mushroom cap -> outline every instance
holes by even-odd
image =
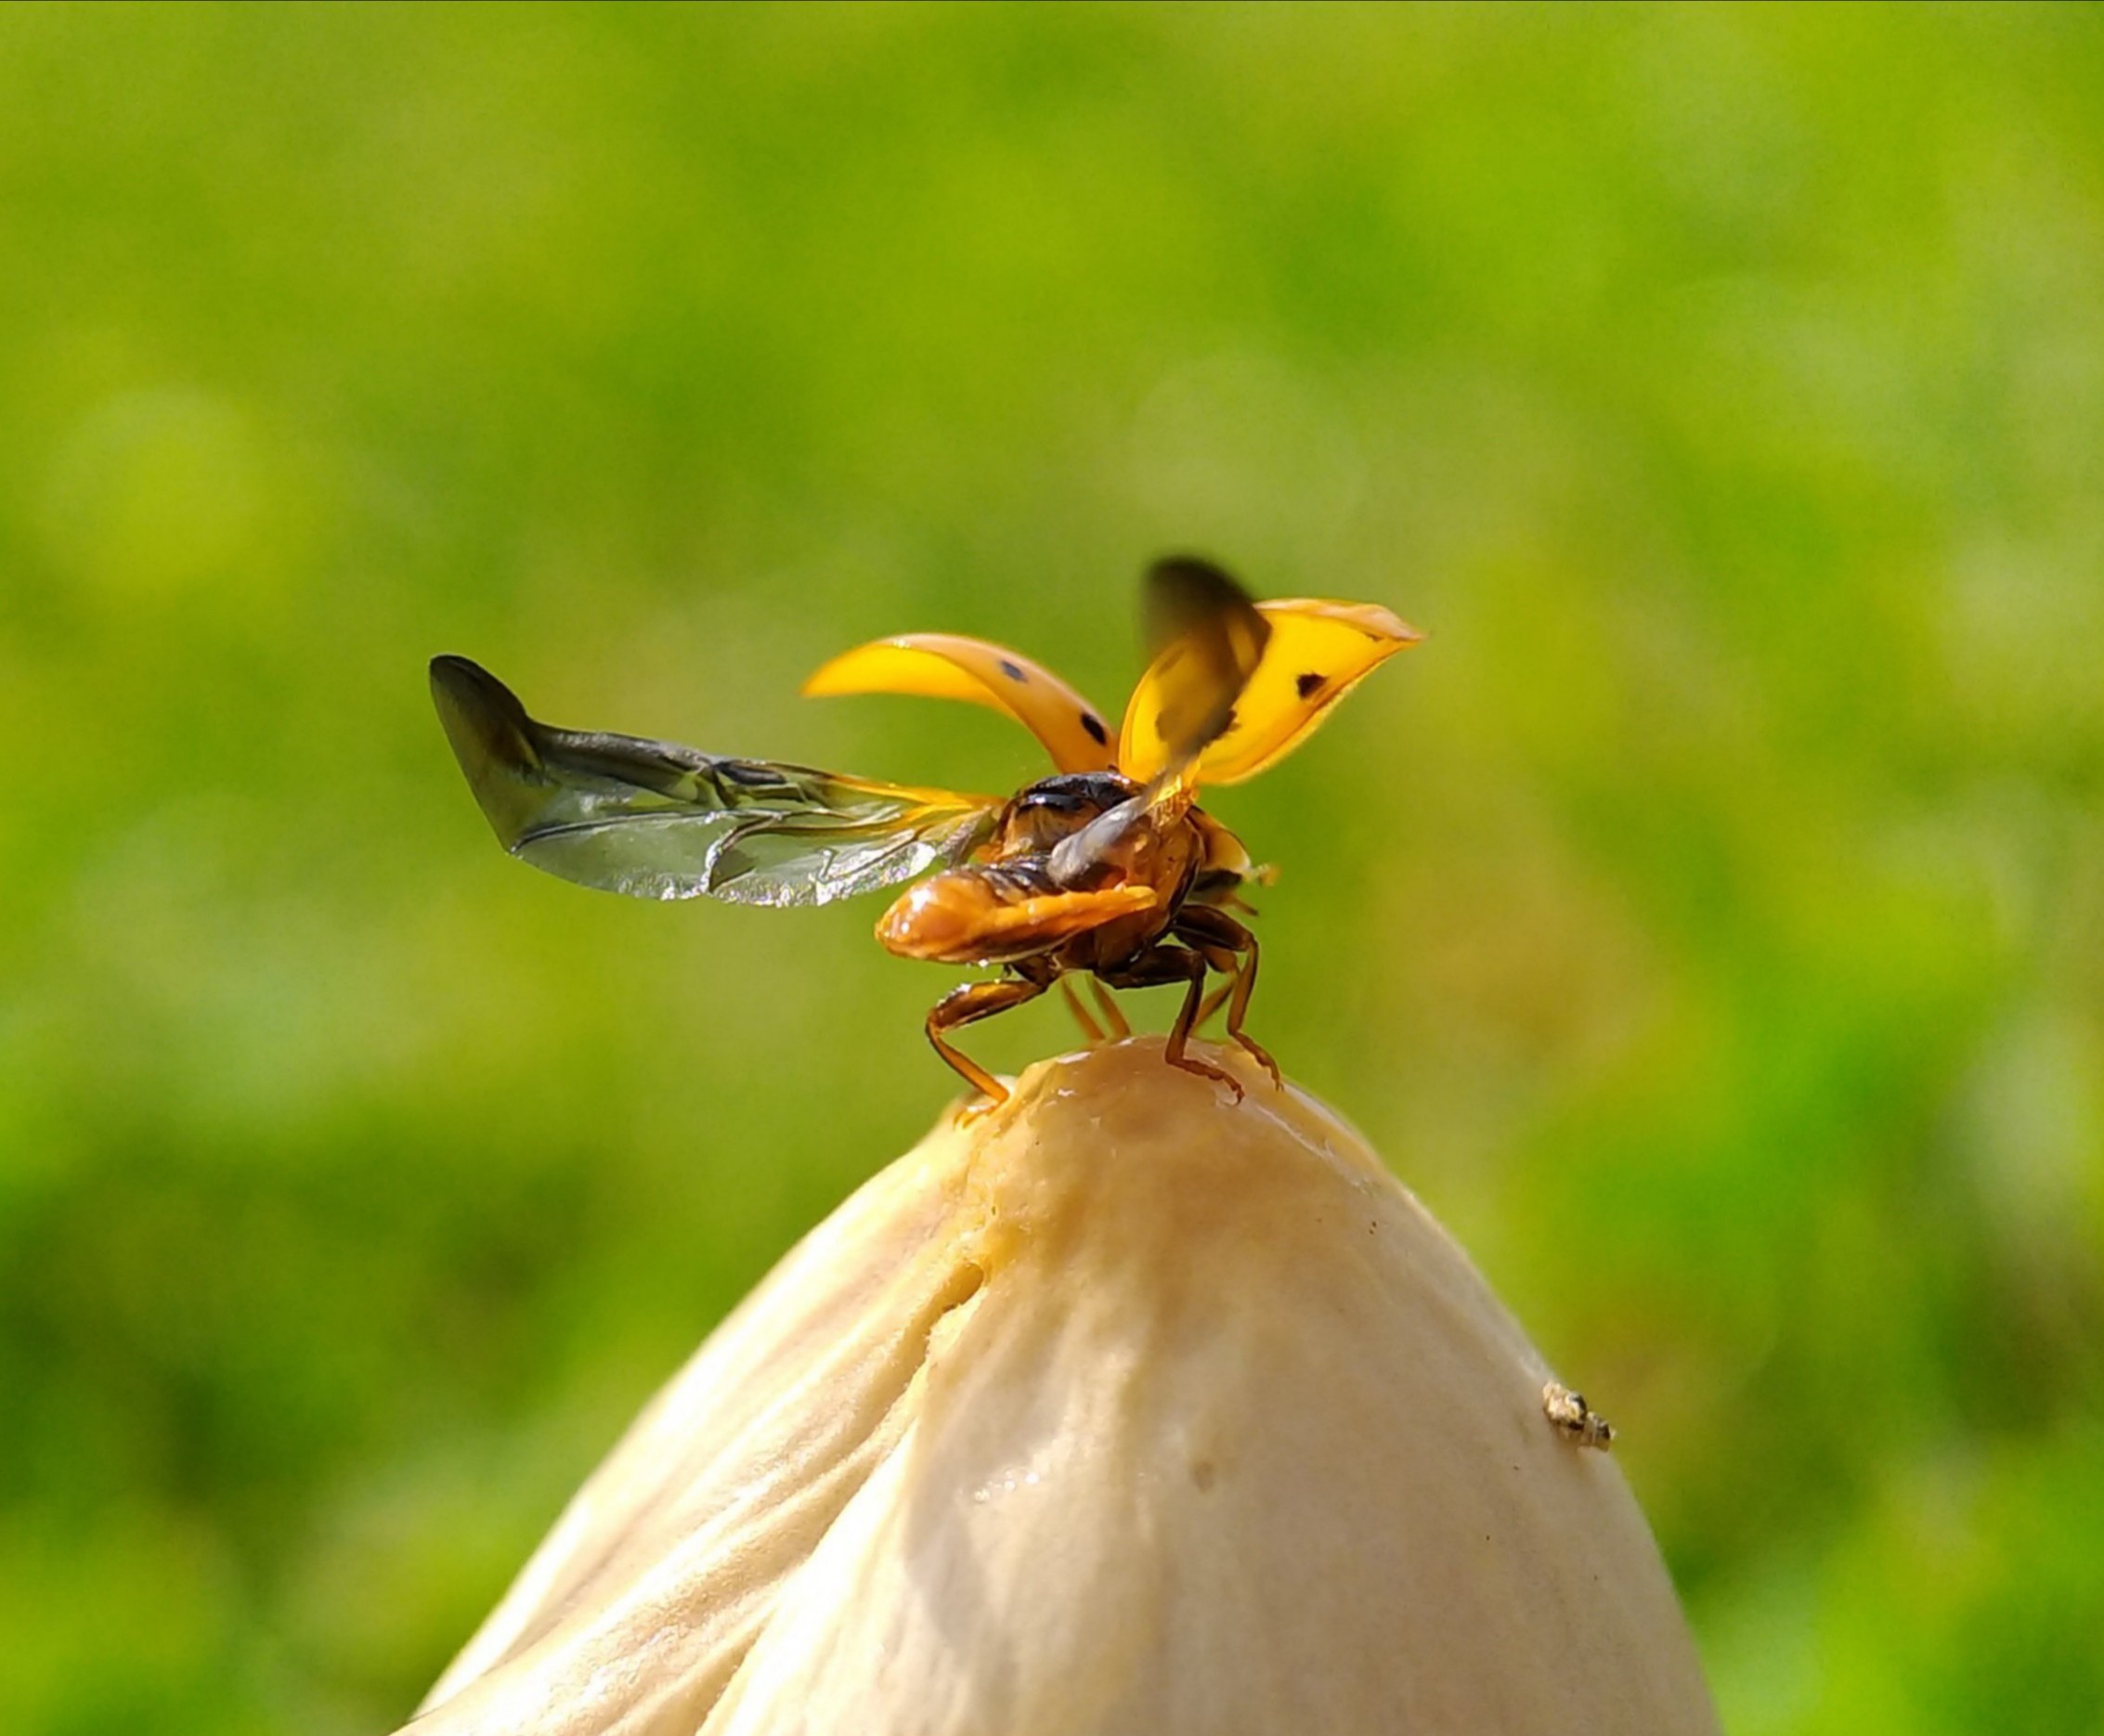
[[[1718,1727],[1689,1635],[1648,1527],[1610,1457],[1579,1448],[1543,1414],[1544,1364],[1459,1249],[1346,1125],[1309,1097],[1209,1050],[1244,1081],[1246,1099],[1163,1065],[1159,1040],[1137,1040],[1033,1067],[1002,1108],[968,1122],[952,1116],[805,1237],[656,1397],[579,1494],[410,1726],[421,1736],[492,1732],[1076,1736],[1112,1732],[1713,1732]]]

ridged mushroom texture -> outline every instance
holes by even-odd
[[[1714,1732],[1718,1727],[1683,1619],[1648,1528],[1603,1441],[1544,1406],[1550,1371],[1459,1249],[1343,1121],[1223,1050],[1207,1052],[1247,1086],[1245,1099],[1163,1065],[1158,1040],[1136,1040],[1033,1067],[1000,1110],[945,1121],[816,1228],[708,1340],[592,1476],[409,1728],[420,1736],[1082,1736],[1316,1732]]]

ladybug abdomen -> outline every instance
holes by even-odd
[[[1061,891],[1054,886],[1041,861],[1012,863],[974,864],[942,872],[912,887],[888,909],[877,926],[877,938],[890,952],[902,956],[959,965],[1007,963],[1052,951],[1077,934],[1152,911],[1160,901],[1154,887],[1141,884],[1122,884],[1087,891]]]

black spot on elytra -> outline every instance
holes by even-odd
[[[1011,680],[1019,683],[1026,683],[1028,679],[1024,670],[1015,663],[1007,659],[1002,659],[999,664],[1002,673]]]
[[[1295,681],[1297,695],[1305,701],[1322,687],[1325,678],[1320,672],[1307,672],[1298,676]]]
[[[1087,734],[1098,745],[1107,745],[1107,734],[1104,725],[1094,714],[1085,711],[1081,714],[1081,723]]]

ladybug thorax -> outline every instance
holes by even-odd
[[[1030,785],[1013,798],[1003,812],[992,853],[996,862],[1043,854],[1111,808],[1137,795],[1140,786],[1112,771],[1057,774]]]

